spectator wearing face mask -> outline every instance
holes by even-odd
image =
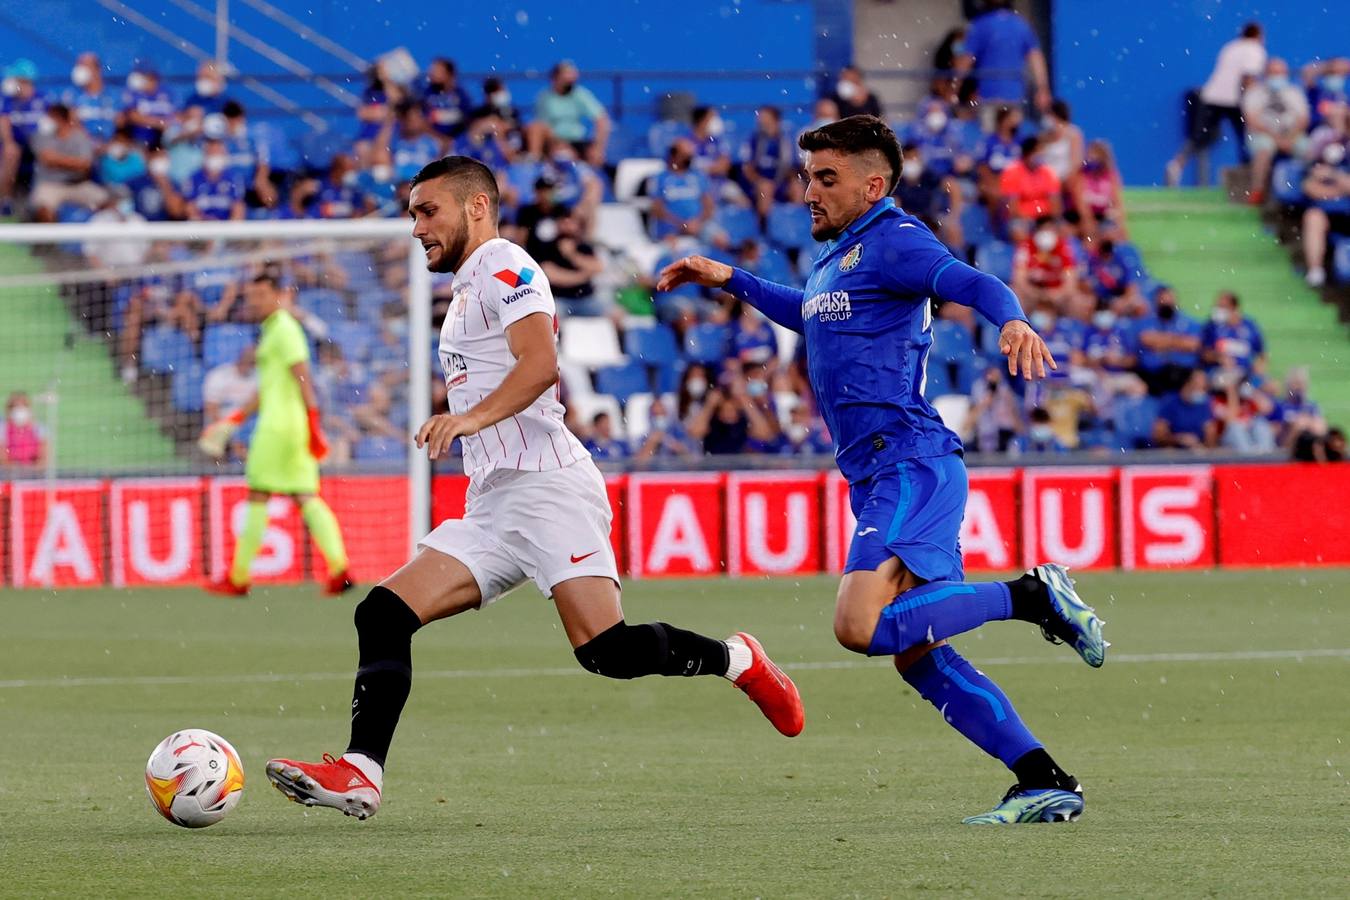
[[[1020,147],[1021,157],[1005,166],[999,178],[999,192],[1009,206],[1009,211],[1013,217],[1033,220],[1046,216],[1057,218],[1061,215],[1061,182],[1050,167],[1045,164],[1040,153],[1040,140],[1036,137],[1030,137],[1023,140]]]
[[[446,141],[452,140],[464,132],[473,111],[472,101],[467,91],[458,82],[457,67],[453,61],[444,57],[437,57],[428,64],[425,84],[420,97],[420,104],[425,117],[434,132]]]
[[[174,120],[176,108],[170,94],[163,88],[158,72],[148,65],[141,62],[127,78],[127,91],[123,100],[125,118],[133,127],[133,132],[135,139],[153,149],[160,147],[164,132]]]
[[[93,141],[73,117],[70,110],[62,104],[54,104],[47,109],[43,123],[32,140],[32,149],[35,160],[32,192],[30,198],[36,219],[41,222],[55,222],[58,208],[66,204],[77,205],[92,210],[101,206],[110,198],[107,189],[92,180],[94,153]]]
[[[699,412],[707,402],[712,385],[711,380],[711,373],[707,366],[700,363],[690,363],[682,374],[677,399],[677,407],[675,412],[680,421],[687,425]]]
[[[1209,365],[1216,365],[1224,358],[1230,359],[1245,373],[1261,373],[1265,371],[1266,356],[1263,335],[1256,322],[1241,313],[1239,297],[1229,290],[1218,294],[1214,302],[1209,321],[1202,330],[1202,360]]]
[[[550,71],[550,85],[536,96],[534,119],[525,128],[527,152],[536,157],[541,157],[549,138],[556,138],[572,144],[592,166],[601,167],[605,164],[607,145],[612,126],[608,113],[593,93],[579,83],[579,71],[573,63],[565,60],[556,64]]]
[[[1109,144],[1102,140],[1094,140],[1088,146],[1081,170],[1070,186],[1084,232],[1087,236],[1095,236],[1099,230],[1109,224],[1123,232],[1125,225],[1125,212],[1122,184]]]
[[[592,420],[591,435],[584,445],[596,461],[615,461],[628,458],[631,454],[628,444],[613,433],[613,421],[609,413],[601,412],[595,415]]]
[[[649,413],[648,433],[642,440],[632,458],[639,461],[655,458],[688,458],[698,455],[697,445],[688,435],[678,418],[672,414],[665,401],[658,397],[653,400]]]
[[[962,202],[961,188],[953,176],[942,174],[931,169],[921,147],[912,143],[903,145],[901,174],[893,195],[903,210],[920,218],[950,247],[964,254],[964,239],[960,226]]]
[[[225,94],[226,84],[224,75],[213,61],[204,61],[198,66],[192,94],[184,101],[181,119],[185,131],[191,135],[205,134],[209,136],[220,136],[218,123],[228,99]],[[205,126],[208,120],[213,123],[210,133]]]
[[[674,235],[686,235],[697,236],[715,212],[709,184],[702,174],[692,169],[694,146],[690,139],[680,138],[673,143],[667,156],[667,169],[654,177],[650,191],[651,201],[652,239],[659,240]]]
[[[1223,45],[1211,74],[1198,94],[1199,104],[1190,123],[1189,134],[1176,156],[1166,165],[1166,181],[1169,186],[1179,185],[1187,161],[1193,153],[1197,156],[1198,182],[1202,187],[1209,184],[1209,148],[1217,137],[1225,120],[1231,127],[1238,144],[1239,157],[1246,161],[1247,153],[1242,107],[1243,90],[1266,68],[1267,57],[1262,26],[1253,21],[1244,26],[1239,37]]]
[[[1212,404],[1205,373],[1198,369],[1190,372],[1177,393],[1164,397],[1161,403],[1159,419],[1155,422],[1153,442],[1155,446],[1190,449],[1197,449],[1216,446],[1218,434],[1217,424],[1213,420]]]
[[[1201,335],[1202,325],[1180,311],[1171,287],[1160,288],[1155,299],[1156,307],[1154,314],[1138,324],[1139,344],[1139,370],[1154,396],[1161,396],[1179,389],[1200,364]]]
[[[1290,80],[1288,64],[1282,59],[1272,57],[1267,64],[1265,78],[1246,91],[1242,100],[1243,119],[1247,129],[1247,144],[1251,157],[1251,187],[1248,201],[1255,205],[1263,202],[1272,164],[1276,158],[1298,155],[1305,145],[1310,116],[1307,98],[1302,89]]]
[[[1078,269],[1072,250],[1055,220],[1047,216],[1037,219],[1034,231],[1016,247],[1013,264],[1012,287],[1025,304],[1033,305],[1044,300],[1056,305],[1063,303],[1075,289],[1078,281]]]
[[[1019,399],[1008,383],[1001,366],[991,364],[982,377],[975,382],[971,391],[971,407],[962,433],[973,435],[969,449],[984,453],[1004,453],[1014,446],[1016,439],[1024,430]]]
[[[69,108],[97,146],[101,146],[111,139],[115,129],[120,108],[118,96],[105,85],[101,63],[98,56],[90,51],[79,56],[71,72],[72,86],[63,93],[61,102]]]
[[[1319,60],[1304,66],[1300,74],[1306,91],[1309,97],[1313,125],[1317,128],[1325,119],[1327,110],[1330,105],[1350,101],[1350,84],[1346,83],[1350,75],[1350,57],[1341,56],[1328,60]]]
[[[1113,376],[1133,370],[1137,362],[1137,349],[1133,335],[1112,309],[1105,307],[1094,311],[1083,339],[1084,363],[1106,376]]]
[[[1041,121],[1042,129],[1040,147],[1041,158],[1064,184],[1070,183],[1082,169],[1084,160],[1084,139],[1081,129],[1072,123],[1070,110],[1066,102],[1061,99],[1055,99]]]
[[[1019,107],[1001,107],[994,113],[994,129],[983,137],[976,153],[976,173],[982,202],[992,207],[1000,203],[999,178],[1007,166],[1021,157],[1021,140],[1020,133],[1024,115]]]
[[[30,60],[20,59],[4,69],[3,96],[0,100],[0,201],[13,196],[17,177],[26,156],[30,154],[31,141],[43,119],[48,100],[36,90],[37,68]]]
[[[693,168],[711,180],[723,179],[729,175],[731,167],[730,155],[725,142],[725,122],[717,110],[707,105],[693,108],[691,115],[691,138],[694,149]]]
[[[1283,391],[1277,395],[1275,410],[1271,418],[1278,427],[1277,442],[1282,448],[1291,449],[1299,434],[1324,426],[1320,406],[1308,396],[1309,377],[1307,366],[1291,368],[1286,374]]]
[[[778,342],[772,327],[759,311],[747,303],[741,303],[739,314],[735,321],[735,326],[732,338],[732,353],[745,367],[754,366],[764,366],[771,373],[777,363]]]
[[[503,126],[498,132],[499,138],[514,152],[522,145],[520,113],[514,105],[511,93],[503,80],[495,76],[486,78],[483,83],[484,104],[474,111],[473,116],[475,120],[488,116],[496,118]]]
[[[1241,376],[1241,372],[1215,373],[1212,386],[1212,407],[1214,438],[1217,445],[1242,454],[1272,453],[1276,448],[1275,430],[1269,417],[1274,411],[1274,400],[1263,391]]]
[[[831,98],[837,106],[835,119],[864,114],[884,118],[883,110],[880,102],[865,82],[861,70],[855,66],[847,66],[841,70]]]
[[[309,216],[317,218],[337,219],[358,217],[372,211],[371,199],[362,195],[358,189],[359,176],[354,166],[352,158],[344,154],[338,154],[333,158],[326,178],[316,184],[312,183],[307,187],[308,201],[305,206]]]
[[[1301,189],[1310,202],[1302,214],[1302,247],[1306,269],[1306,281],[1311,287],[1320,288],[1326,281],[1325,262],[1329,232],[1350,233],[1350,160],[1347,153],[1350,142],[1326,139],[1321,145],[1320,156],[1309,166]]]
[[[458,155],[464,155],[482,162],[495,172],[500,173],[510,165],[514,156],[512,148],[506,139],[507,129],[506,121],[497,112],[495,107],[481,109],[454,143],[453,152]]]
[[[421,106],[405,100],[396,108],[397,129],[389,146],[396,180],[400,182],[409,181],[425,166],[442,155],[439,141],[432,134]]]
[[[1021,453],[1042,453],[1055,454],[1068,452],[1069,448],[1055,431],[1049,411],[1039,406],[1032,409],[1029,416],[1029,423],[1024,435],[1017,440],[1016,444]]]
[[[784,131],[781,112],[777,107],[765,105],[757,113],[755,128],[739,149],[737,160],[741,183],[761,216],[767,216],[779,194],[780,189],[790,177],[795,158],[794,149]]]
[[[959,149],[958,139],[948,108],[938,100],[929,99],[920,104],[917,117],[904,132],[905,143],[916,146],[923,158],[925,167],[941,178],[953,173]]]
[[[541,265],[552,289],[560,315],[603,316],[617,313],[617,307],[596,294],[593,280],[603,273],[605,266],[592,245],[584,240],[584,233],[576,216],[569,213],[554,219],[541,219],[530,234],[530,243],[535,249],[528,251]]]
[[[802,399],[792,406],[787,425],[783,428],[779,452],[785,455],[820,455],[833,453],[833,442],[822,419],[813,413],[809,404]]]
[[[6,404],[6,414],[4,426],[0,433],[0,457],[6,465],[18,467],[37,467],[46,463],[46,438],[41,428],[33,421],[32,408],[28,395],[20,390],[9,394]]]
[[[187,219],[192,220],[243,220],[245,212],[244,195],[246,186],[228,174],[229,160],[223,140],[208,140],[205,145],[202,170],[192,176],[184,192]]]

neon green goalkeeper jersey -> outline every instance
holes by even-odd
[[[257,347],[256,360],[258,376],[258,431],[308,432],[307,412],[298,381],[290,369],[296,364],[309,361],[309,348],[305,332],[297,319],[288,311],[280,309],[268,316],[261,325],[261,337]]]

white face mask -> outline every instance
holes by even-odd
[[[789,441],[794,444],[798,444],[802,442],[809,436],[810,430],[809,426],[803,423],[794,423],[790,424],[786,430]]]
[[[498,109],[504,109],[509,108],[511,101],[511,94],[505,90],[500,90],[492,94],[489,98],[492,105]]]
[[[550,243],[556,240],[559,233],[559,229],[555,220],[551,219],[543,219],[536,225],[535,234],[539,241],[546,243]]]
[[[1333,143],[1326,146],[1322,152],[1322,159],[1327,165],[1338,166],[1343,162],[1346,156],[1346,146],[1340,143]]]
[[[851,100],[858,95],[859,91],[858,86],[853,82],[844,80],[840,80],[837,85],[836,90],[838,96],[845,101]]]
[[[933,110],[926,115],[924,120],[926,128],[931,132],[936,133],[941,131],[947,123],[947,118],[946,114],[939,110]]]
[[[227,157],[217,154],[213,154],[205,157],[203,161],[203,166],[206,171],[211,174],[218,174],[224,171],[227,165]]]
[[[919,180],[924,170],[924,165],[922,159],[911,159],[903,161],[902,168],[902,176],[907,182],[914,183]]]
[[[208,115],[202,120],[202,130],[204,135],[209,138],[216,139],[224,137],[227,133],[228,127],[225,117],[221,114],[216,113]]]
[[[1110,328],[1115,324],[1116,318],[1115,313],[1110,310],[1101,310],[1093,314],[1093,323],[1097,328],[1105,330]]]
[[[1049,443],[1053,441],[1054,435],[1053,429],[1050,425],[1042,424],[1031,425],[1029,430],[1031,439],[1035,442],[1040,443]]]
[[[7,77],[0,81],[0,94],[11,97],[17,95],[19,88],[18,78]]]
[[[1053,328],[1054,324],[1054,318],[1049,314],[1042,311],[1033,312],[1030,318],[1031,324],[1036,331],[1043,334]]]
[[[701,399],[706,393],[708,385],[706,380],[702,379],[692,379],[687,383],[686,387],[690,396],[696,399]]]
[[[725,122],[718,116],[712,116],[707,123],[708,132],[711,136],[716,137],[721,136],[725,131]]]
[[[153,159],[148,163],[148,167],[151,174],[160,177],[167,176],[170,170],[170,160],[166,157],[161,156]]]
[[[354,187],[358,183],[359,175],[356,171],[349,171],[344,174],[341,180],[342,185],[346,187]]]
[[[379,164],[371,167],[371,176],[376,182],[383,183],[387,183],[393,179],[393,171],[392,166],[385,164]]]
[[[1219,325],[1226,324],[1229,320],[1230,314],[1227,309],[1215,307],[1211,313],[1211,320],[1214,324]]]
[[[1053,230],[1047,229],[1043,229],[1036,232],[1034,239],[1035,246],[1043,252],[1048,252],[1054,249],[1058,243],[1058,235]]]
[[[49,117],[45,116],[39,120],[37,127],[37,133],[45,136],[49,136],[55,133],[58,127],[56,121]]]
[[[116,203],[117,212],[125,218],[129,217],[135,213],[135,208],[134,201],[129,198],[123,198]]]
[[[656,415],[651,417],[650,422],[650,429],[654,432],[664,432],[668,430],[670,426],[670,417],[666,415]]]
[[[218,95],[221,91],[219,84],[213,80],[205,78],[198,78],[195,82],[195,89],[197,94],[201,96],[210,97]]]
[[[9,416],[10,422],[16,426],[21,427],[28,425],[32,419],[31,409],[26,406],[16,406],[10,412]]]
[[[78,87],[84,87],[91,83],[93,79],[93,72],[86,66],[82,65],[78,65],[73,68],[70,76],[72,83]]]
[[[143,91],[148,88],[148,78],[140,72],[132,72],[127,79],[127,86],[129,90],[137,92]]]
[[[106,147],[105,154],[115,161],[120,161],[128,155],[129,149],[125,145],[119,144],[111,144]]]

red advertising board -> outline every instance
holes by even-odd
[[[250,580],[254,583],[280,583],[301,581],[304,576],[304,527],[298,508],[290,498],[275,496],[268,501],[268,521],[261,548],[250,569]],[[247,488],[242,478],[216,478],[210,480],[208,492],[208,512],[210,577],[215,580],[225,577],[231,564],[237,535],[242,531],[247,510]]]
[[[205,486],[202,478],[126,479],[113,481],[109,488],[110,560],[113,586],[189,584],[199,582],[204,574],[201,506]]]
[[[829,573],[841,573],[847,560],[848,549],[857,523],[849,502],[849,487],[844,477],[835,470],[825,474],[823,490],[823,512],[825,541],[824,556],[824,570]]]
[[[400,475],[377,476],[348,475],[324,477],[320,492],[338,519],[349,561],[349,573],[352,580],[359,583],[378,582],[409,561],[411,546],[411,518],[409,496],[409,479]],[[328,568],[319,548],[310,541],[311,566],[317,579],[327,580]]]
[[[1120,516],[1121,565],[1124,569],[1195,568],[1212,566],[1215,560],[1214,507],[1211,466],[1142,466],[1122,468],[1120,472]]]
[[[1027,468],[1022,474],[1022,531],[1023,565],[1029,567],[1045,562],[1058,562],[1075,569],[1100,569],[1114,567],[1118,559],[1116,547],[1117,525],[1116,470],[1112,468]]]
[[[722,571],[722,474],[635,474],[628,477],[628,569],[633,577],[711,575]]]
[[[605,479],[608,498],[613,515],[610,538],[613,551],[619,572],[623,574],[627,572],[625,556],[627,512],[626,502],[628,475],[607,475]]]
[[[1239,465],[1215,467],[1214,474],[1215,497],[1218,511],[1218,562],[1225,566],[1350,565],[1350,466],[1342,464],[1307,465]]]
[[[104,562],[105,532],[103,523],[104,483],[96,480],[45,482],[17,482],[11,486],[9,541],[13,584],[17,587],[61,587],[98,585],[105,582]]]
[[[1018,558],[1017,493],[1018,474],[1015,469],[972,469],[969,474],[969,493],[960,534],[960,541],[965,569],[969,571],[1005,570],[1016,567]]]
[[[814,472],[786,472],[782,473],[730,473],[726,480],[726,505],[727,570],[732,576],[813,573],[821,569],[820,514],[821,474]]]

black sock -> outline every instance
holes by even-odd
[[[1074,791],[1078,789],[1078,783],[1076,779],[1062,770],[1042,747],[1026,752],[1009,767],[1017,778],[1019,786],[1023,788],[1054,788],[1063,790]]]
[[[629,625],[621,621],[575,650],[576,659],[587,670],[610,678],[629,679],[655,674],[668,676],[725,675],[729,666],[729,654],[724,642],[659,622],[641,625]]]
[[[354,616],[359,642],[359,659],[352,704],[351,734],[347,752],[359,752],[384,765],[395,728],[410,692],[412,675],[411,637],[421,626],[421,620],[396,593],[377,585],[356,608]]]
[[[1064,641],[1071,644],[1076,637],[1070,626],[1054,613],[1050,603],[1048,589],[1042,581],[1031,574],[1026,574],[1016,580],[1004,583],[1009,590],[1011,601],[1011,618],[1035,624]]]

